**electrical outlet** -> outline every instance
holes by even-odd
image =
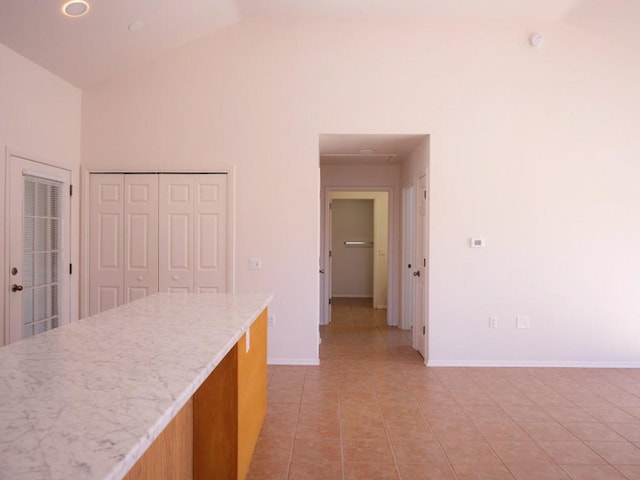
[[[273,315],[268,315],[268,325],[271,326],[275,326],[276,322],[276,318],[275,315],[271,314]]]
[[[498,327],[498,318],[494,316],[491,316],[490,315],[488,324],[489,328],[490,328],[494,329]]]
[[[529,329],[530,327],[530,318],[527,316],[517,316],[516,319],[516,328],[521,329]]]

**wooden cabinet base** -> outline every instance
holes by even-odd
[[[160,480],[164,479],[197,480],[244,480],[248,471],[255,446],[266,415],[267,395],[266,351],[267,347],[267,310],[265,309],[251,327],[248,339],[245,334],[218,365],[196,392],[124,478],[128,480]]]
[[[192,479],[193,463],[193,402],[191,398],[169,424],[124,478],[128,480],[186,479]]]

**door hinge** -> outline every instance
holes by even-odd
[[[333,251],[329,250],[329,257],[332,257],[332,252]]]
[[[331,305],[332,304],[332,300],[330,297],[328,300],[328,304]]]
[[[69,195],[72,196],[73,194],[73,185],[70,184],[69,187]]]
[[[411,264],[408,264],[407,266],[410,270],[412,266],[411,265]]]
[[[426,267],[426,258],[423,258],[423,267]]]
[[[427,191],[425,190],[423,190],[423,194],[425,201],[427,198]]]
[[[330,202],[329,204],[329,208],[331,211],[332,207],[332,202]]]
[[[423,324],[422,334],[425,335],[426,333],[426,328]]]
[[[69,267],[69,273],[71,276],[72,272],[72,265],[70,262]]]

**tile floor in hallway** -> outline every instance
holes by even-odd
[[[410,345],[410,333],[385,326],[385,311],[370,309],[371,300],[335,299],[331,326],[321,327],[320,367],[269,366],[268,411],[247,478],[251,480],[467,480],[476,479],[499,480],[640,480],[640,369],[477,368],[427,368]]]

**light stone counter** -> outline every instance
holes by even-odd
[[[272,300],[270,295],[249,294],[156,294],[0,349],[0,479],[119,479],[124,476]]]

